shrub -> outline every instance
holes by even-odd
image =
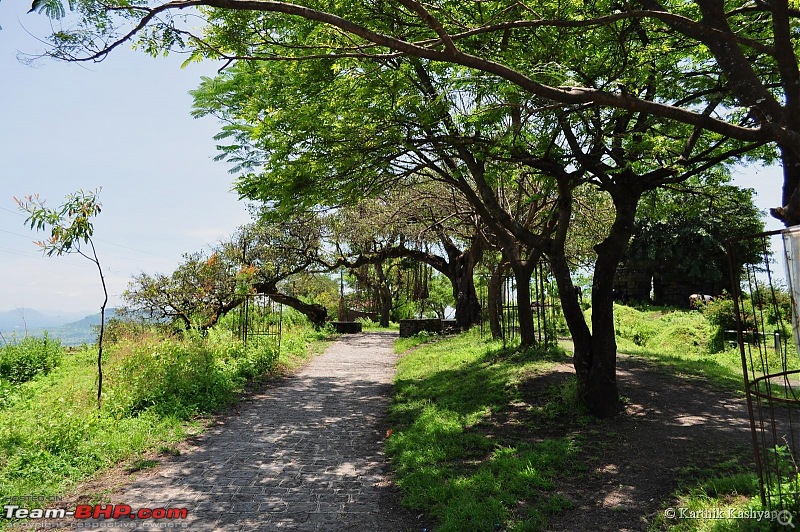
[[[763,301],[764,296],[756,292],[756,300],[746,299],[740,304],[742,326],[745,331],[757,329],[767,333],[771,332],[766,325],[772,325],[774,330],[779,330],[785,338],[791,338],[791,323],[790,318],[776,316],[770,304],[759,305],[759,301]],[[724,330],[737,330],[736,314],[733,300],[728,297],[722,297],[705,305],[702,312],[712,327],[713,332],[709,345],[710,352],[718,352],[724,350]],[[783,312],[781,302],[779,298],[779,314]]]
[[[231,379],[232,383],[238,386],[263,374],[273,369],[277,363],[278,357],[278,349],[277,340],[271,336],[260,336],[254,335],[249,338],[246,346],[238,340],[230,330],[211,330],[208,335],[207,346],[215,355],[218,367]]]
[[[152,409],[160,414],[174,415],[184,418],[203,412],[209,412],[228,402],[245,383],[273,369],[278,361],[277,344],[273,337],[252,336],[246,346],[227,329],[217,328],[209,330],[205,338],[193,333],[187,333],[182,340],[149,334],[136,340],[124,340],[113,349],[114,364],[110,371],[111,389],[108,406],[117,417],[131,416]]]
[[[60,364],[63,352],[60,342],[45,336],[43,337],[27,337],[18,343],[8,345],[0,349],[0,377],[15,385],[31,380],[38,374],[44,374],[48,373]]]
[[[645,346],[650,339],[656,334],[657,328],[652,322],[648,320],[645,314],[635,309],[626,306],[618,305],[614,306],[615,327],[617,336],[634,342],[638,346]]]
[[[134,415],[152,408],[164,415],[175,415],[179,417],[189,417],[199,412],[212,410],[230,400],[233,385],[217,367],[212,353],[202,340],[190,336],[182,341],[151,336],[137,341],[124,341],[114,348],[115,365],[109,372],[109,379],[112,383],[108,406],[117,417]]]

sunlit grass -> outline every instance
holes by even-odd
[[[482,340],[476,330],[468,333],[424,345],[404,356],[399,362],[394,402],[392,408],[392,434],[386,446],[403,493],[403,503],[411,508],[424,511],[436,521],[436,529],[445,531],[480,530],[538,530],[546,520],[546,514],[563,510],[569,504],[553,492],[559,476],[569,469],[570,461],[578,451],[577,442],[567,437],[536,442],[488,435],[479,428],[491,415],[520,400],[520,384],[532,374],[548,371],[556,360],[567,360],[561,350],[515,352],[502,349],[502,343]]]

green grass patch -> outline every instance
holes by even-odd
[[[616,304],[614,308],[618,351],[622,353],[642,356],[669,368],[672,373],[703,378],[712,386],[737,392],[743,393],[741,356],[738,347],[733,346],[718,352],[710,352],[714,331],[705,316],[700,312],[664,308],[654,309],[648,308],[638,309]]]
[[[394,348],[395,353],[404,353],[421,345],[437,341],[444,337],[435,333],[430,333],[426,331],[423,331],[415,335],[408,337],[399,338],[395,341]]]
[[[679,490],[674,500],[669,502],[658,514],[648,528],[651,532],[664,530],[673,532],[701,531],[706,532],[741,531],[768,531],[789,529],[760,513],[765,511],[760,502],[758,491],[758,481],[755,473],[741,471],[715,476],[711,474],[705,479]]]
[[[542,527],[548,513],[559,511],[568,504],[552,492],[559,476],[569,469],[571,459],[578,451],[576,442],[567,436],[538,442],[502,435],[491,435],[481,427],[494,413],[502,411],[523,398],[520,384],[534,374],[548,371],[556,360],[567,360],[561,349],[520,352],[502,349],[500,343],[481,339],[476,330],[464,334],[424,345],[406,355],[399,361],[395,395],[391,411],[392,431],[387,446],[406,505],[425,512],[435,520],[437,530],[448,531],[507,529],[526,530]]]

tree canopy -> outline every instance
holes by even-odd
[[[281,215],[339,209],[398,187],[444,183],[478,217],[477,234],[501,252],[517,279],[521,324],[530,320],[530,301],[525,300],[532,267],[547,255],[556,280],[574,343],[580,394],[596,413],[611,414],[617,407],[612,284],[633,232],[639,199],[657,188],[676,185],[746,156],[768,161],[779,153],[784,167],[783,202],[772,213],[789,225],[800,222],[800,87],[794,30],[799,13],[783,1],[769,4],[715,0],[660,3],[650,0],[621,5],[617,2],[569,3],[500,1],[465,3],[310,1],[302,4],[244,0],[191,0],[113,4],[76,0],[77,27],[52,34],[52,56],[74,61],[99,60],[123,43],[134,42],[153,55],[177,48],[190,51],[192,59],[215,58],[227,61],[225,71],[196,91],[197,114],[214,114],[223,120],[221,156],[233,163],[239,192]],[[615,209],[607,229],[594,234],[593,324],[589,327],[577,302],[567,253],[580,199],[593,197],[582,190],[591,184]],[[39,0],[33,7],[56,18],[66,13],[58,0]],[[203,23],[195,30],[180,13],[195,8]],[[534,338],[523,330],[523,344]]]

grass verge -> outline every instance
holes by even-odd
[[[322,335],[305,326],[297,325],[284,334],[279,358],[267,348],[243,349],[234,342],[217,337],[159,342],[148,339],[133,345],[124,343],[109,349],[106,364],[108,381],[102,409],[96,406],[96,349],[88,348],[65,354],[60,365],[46,374],[38,374],[31,380],[14,387],[0,408],[0,493],[8,497],[64,497],[81,482],[103,470],[126,460],[134,460],[145,452],[174,448],[175,443],[202,430],[206,417],[232,402],[251,380],[287,371],[304,363],[311,353],[320,351]],[[143,464],[134,462],[134,467],[143,468]]]
[[[500,343],[484,340],[474,331],[423,345],[400,358],[395,384],[395,394],[391,411],[392,428],[387,447],[406,506],[425,513],[435,520],[436,529],[443,531],[483,530],[538,530],[550,514],[564,509],[569,503],[554,492],[558,477],[567,473],[578,450],[576,439],[567,436],[535,440],[531,430],[506,430],[506,418],[510,411],[522,411],[527,423],[552,414],[554,409],[569,410],[575,407],[566,403],[562,392],[551,397],[555,407],[540,409],[525,403],[523,386],[534,375],[546,372],[559,360],[567,360],[561,349],[520,351],[502,350]]]

